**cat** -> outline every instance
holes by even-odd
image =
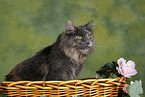
[[[34,56],[24,61],[19,64],[14,68],[12,70],[7,76],[6,74],[6,80],[9,81],[18,81],[22,80],[39,81],[56,80],[60,80],[64,81],[67,80],[71,80],[76,79],[82,69],[86,59],[87,55],[91,53],[93,50],[95,41],[94,36],[92,31],[93,19],[90,22],[84,25],[78,26],[74,26],[71,21],[68,20],[66,23],[66,30],[58,36],[56,42],[49,46],[36,53]]]

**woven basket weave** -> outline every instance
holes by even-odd
[[[114,97],[120,95],[121,92],[122,94],[122,88],[126,82],[126,78],[124,77],[120,77],[122,78],[108,79],[95,79],[79,80],[61,81],[21,81],[11,82],[7,81],[1,82],[0,91],[1,94],[6,94],[6,96],[31,96],[35,97],[44,96],[52,97],[67,96],[65,97],[74,96],[78,96],[80,95],[81,97],[83,96],[95,97],[99,96],[97,97]]]

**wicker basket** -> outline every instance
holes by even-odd
[[[107,96],[112,97],[120,95],[121,92],[122,94],[122,88],[126,82],[126,78],[124,77],[120,77],[122,78],[108,79],[95,79],[79,80],[61,81],[24,81],[8,82],[10,81],[1,82],[0,91],[1,94],[6,94],[6,96],[16,96],[14,97],[21,96],[31,96],[36,97],[43,96],[54,97],[65,96],[67,97],[72,96],[74,96],[72,97],[81,95],[79,96],[83,97],[81,96],[94,97],[100,96],[98,97]]]

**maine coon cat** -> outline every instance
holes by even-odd
[[[14,68],[12,70],[7,76],[6,74],[6,80],[9,81],[29,80],[33,81],[36,80],[69,80],[76,79],[82,69],[86,59],[87,55],[91,53],[93,49],[95,40],[92,31],[91,27],[92,29],[93,20],[90,21],[90,22],[84,25],[80,26],[74,26],[71,21],[67,21],[66,26],[66,30],[58,36],[56,42],[49,46],[43,49],[37,53],[32,57],[24,61],[19,64]]]

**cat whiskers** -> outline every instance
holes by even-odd
[[[104,47],[99,45],[95,43],[94,45],[94,49],[93,47],[94,51],[98,50],[98,48],[104,48]]]
[[[94,48],[99,47],[103,48],[103,46],[95,45],[94,44]]]

